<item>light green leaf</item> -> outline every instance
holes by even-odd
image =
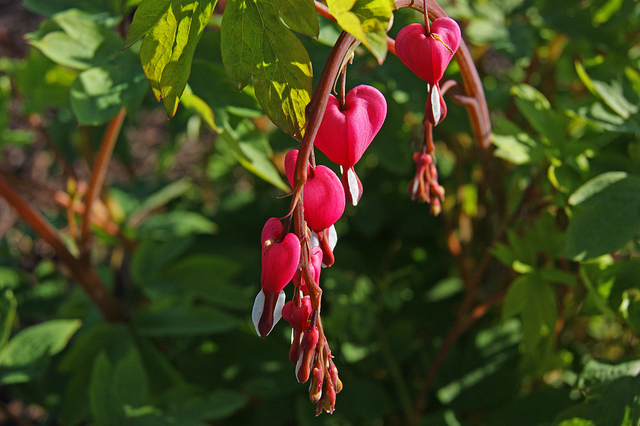
[[[182,102],[185,107],[196,114],[206,123],[210,130],[216,132],[220,132],[214,121],[214,114],[210,106],[202,99],[193,93],[189,86],[187,85],[181,99]]]
[[[347,32],[352,35],[366,46],[376,58],[380,64],[384,61],[387,51],[386,30],[393,11],[395,8],[395,3],[391,0],[328,0],[327,3],[330,12],[336,19],[338,24]]]
[[[65,348],[69,340],[81,325],[81,321],[77,320],[52,320],[41,324],[34,325],[24,329],[14,336],[0,352],[0,366],[7,366],[11,367],[28,365],[37,361],[42,357],[55,355]]]
[[[91,68],[80,73],[70,88],[71,107],[80,125],[100,125],[107,122],[117,115],[121,108],[125,107],[128,111],[136,111],[148,87],[142,70],[138,64],[128,61],[118,61],[117,64]]]
[[[221,40],[223,62],[228,76],[237,89],[245,87],[253,75],[256,97],[264,111],[275,124],[291,135],[299,134],[304,127],[305,119],[305,109],[310,99],[312,88],[312,77],[311,64],[307,51],[299,40],[288,28],[313,36],[317,35],[318,31],[317,17],[313,2],[309,0],[290,0],[283,2],[268,0],[231,0],[227,2],[223,18]]]
[[[143,0],[137,8],[130,26],[127,32],[124,48],[128,48],[134,43],[141,38],[154,27],[167,11],[171,4],[172,0]]]
[[[492,142],[497,148],[494,153],[497,157],[502,158],[514,164],[519,164],[536,163],[544,157],[544,152],[539,144],[525,132],[512,122],[502,118],[498,118],[492,137]]]
[[[196,234],[213,234],[217,229],[217,225],[204,216],[196,212],[180,211],[176,210],[162,214],[157,214],[152,216],[142,223],[139,229],[140,236],[144,238],[158,240],[168,240],[172,238],[186,236]]]
[[[203,30],[208,23],[217,0],[174,0],[157,23],[147,32],[140,49],[140,55],[144,71],[157,99],[163,101],[166,113],[170,119],[175,114],[180,97],[186,85],[188,79],[194,52]]]
[[[581,260],[595,257],[612,252],[618,249],[636,235],[640,229],[640,177],[628,176],[622,172],[610,172],[601,175],[587,182],[572,194],[569,200],[570,204],[575,205],[572,218],[568,226],[563,256],[577,260]]]
[[[285,183],[270,159],[272,154],[270,146],[262,133],[258,131],[252,123],[244,119],[236,129],[231,129],[228,125],[220,136],[218,140],[221,149],[225,149],[231,152],[241,165],[251,172],[280,189],[286,192],[290,191],[289,186]]]
[[[580,62],[576,61],[575,64],[576,70],[580,79],[590,92],[604,103],[622,118],[627,119],[633,114],[638,113],[638,107],[633,103],[628,101],[624,96],[622,86],[619,82],[614,80],[610,84],[600,81],[591,79]]]
[[[71,9],[54,15],[53,21],[45,21],[39,31],[26,36],[27,41],[49,58],[58,64],[82,70],[94,66],[101,66],[107,64],[120,55],[122,41],[119,36],[110,29],[96,23],[91,16],[75,9]]]
[[[544,95],[530,85],[520,84],[512,87],[511,92],[515,97],[515,102],[519,109],[534,129],[541,135],[546,138],[551,145],[556,147],[561,146],[566,141],[565,132],[565,126],[562,118],[559,114],[552,110],[549,102]]]

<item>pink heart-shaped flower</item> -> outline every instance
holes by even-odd
[[[330,227],[341,217],[344,212],[345,206],[345,195],[340,180],[334,172],[326,166],[318,165],[310,174],[304,186],[303,194],[304,216],[308,226],[314,231],[319,232]],[[298,150],[290,150],[285,157],[285,169],[289,183],[293,188],[293,181],[296,161],[298,154]]]
[[[434,19],[430,27],[431,33],[427,33],[424,25],[416,23],[408,25],[399,32],[395,41],[395,50],[399,59],[420,78],[424,80],[432,86],[439,82],[442,78],[445,70],[459,46],[461,38],[461,33],[458,25],[453,19],[446,17]]]
[[[261,259],[262,265],[261,284],[262,288],[265,292],[278,293],[291,281],[297,269],[300,259],[300,241],[294,233],[289,233],[278,243],[279,234],[276,226],[273,218],[266,223],[262,233],[264,238],[262,245],[262,255]],[[280,232],[282,229],[282,225],[280,225]]]
[[[382,93],[373,87],[365,85],[361,85],[354,88],[347,93],[345,99],[345,111],[341,110],[339,100],[333,95],[329,96],[327,106],[319,129],[313,144],[324,153],[331,161],[342,166],[345,170],[353,167],[361,157],[381,127],[385,119],[387,110],[386,101]]]
[[[340,102],[333,95],[329,96],[327,105],[322,121],[315,139],[314,144],[320,150],[332,161],[342,167],[343,173],[341,181],[344,188],[347,202],[356,205],[362,193],[362,186],[353,168],[380,129],[386,117],[387,109],[386,101],[381,92],[371,86],[361,85],[354,88],[345,95],[345,110],[340,110]]]

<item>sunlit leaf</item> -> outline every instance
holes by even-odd
[[[380,64],[384,61],[387,51],[386,30],[392,13],[395,8],[394,2],[390,0],[329,0],[327,3],[330,12],[336,19],[339,25],[346,31],[352,35],[371,51]]]
[[[204,29],[208,23],[217,0],[173,0],[157,23],[150,29],[146,29],[146,34],[140,49],[140,55],[144,71],[157,99],[162,100],[168,117],[173,117],[176,111],[179,99],[185,88],[191,68],[191,63],[196,46]]]
[[[245,87],[253,76],[256,97],[264,111],[275,124],[291,135],[299,134],[304,126],[305,118],[305,109],[310,99],[312,88],[312,77],[311,64],[307,51],[299,40],[288,28],[301,33],[313,36],[318,34],[318,23],[313,2],[309,0],[284,2],[269,0],[248,1],[244,0],[229,0],[226,5],[223,18],[221,43],[222,57],[227,75],[237,89]]]

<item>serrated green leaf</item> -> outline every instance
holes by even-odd
[[[173,0],[143,0],[137,8],[130,26],[127,32],[125,43],[123,48],[126,49],[141,38],[157,24],[158,22],[166,12]]]
[[[569,258],[580,260],[595,257],[615,251],[631,239],[640,229],[640,177],[629,176],[622,172],[610,172],[601,175],[591,180],[576,190],[569,200],[570,204],[577,206],[573,209],[573,216],[568,227],[563,255]]]
[[[386,30],[393,11],[395,8],[395,3],[390,0],[328,0],[327,3],[330,12],[336,19],[341,28],[356,38],[366,46],[381,64],[384,60],[387,52]]]
[[[229,0],[226,5],[223,19],[221,44],[223,61],[228,77],[239,90],[246,86],[253,75],[256,97],[267,116],[279,127],[291,135],[299,134],[304,127],[305,119],[305,109],[310,99],[312,88],[312,77],[311,64],[307,51],[299,40],[287,27],[314,36],[318,33],[317,17],[313,3],[309,0],[281,2],[266,0],[248,1],[244,0]]]
[[[27,41],[56,63],[73,68],[83,70],[93,66],[104,66],[120,55],[120,50],[122,42],[121,38],[110,29],[96,23],[91,16],[75,9],[71,9],[53,16],[51,21],[46,21],[38,32],[26,35]]]
[[[208,23],[217,0],[173,0],[157,23],[147,32],[140,49],[140,55],[144,71],[157,99],[162,100],[168,117],[174,117],[179,100],[185,88],[189,75],[194,52],[203,30]]]

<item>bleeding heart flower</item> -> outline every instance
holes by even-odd
[[[284,304],[282,311],[282,317],[287,321],[288,321],[292,328],[300,332],[304,331],[309,324],[309,317],[312,310],[310,298],[309,296],[304,296],[301,300],[301,306],[296,306],[294,301],[290,301]]]
[[[281,316],[281,310],[284,303],[284,288],[292,279],[298,267],[300,259],[300,242],[296,235],[292,233],[286,234],[282,241],[278,241],[283,231],[283,226],[277,218],[270,218],[263,228],[261,237],[262,245],[262,258],[261,291],[255,299],[252,317],[257,333],[262,337],[268,335]]]
[[[310,170],[308,179],[304,186],[303,194],[304,216],[308,226],[314,231],[319,232],[330,227],[341,217],[344,212],[345,206],[345,195],[339,179],[335,173],[326,166],[318,165],[314,170]],[[285,169],[289,183],[293,188],[293,181],[296,161],[298,154],[298,150],[290,150],[285,157]]]
[[[446,17],[434,19],[430,26],[431,33],[427,33],[424,25],[416,23],[408,25],[399,32],[395,41],[396,54],[400,60],[420,78],[426,81],[432,87],[442,79],[445,70],[459,46],[461,38],[461,33],[458,25],[453,19]]]
[[[339,100],[334,96],[330,94],[321,125],[315,138],[314,145],[319,149],[333,162],[340,165],[343,171],[341,182],[344,188],[347,202],[356,205],[362,193],[362,186],[353,168],[360,159],[381,127],[385,119],[387,110],[386,100],[380,91],[370,86],[360,85],[349,91],[345,97],[345,109],[341,110]]]

